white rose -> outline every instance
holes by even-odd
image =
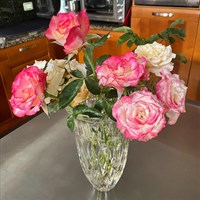
[[[40,69],[44,69],[45,66],[47,62],[46,60],[40,61],[35,60],[35,63],[34,64],[29,66],[28,64],[27,68],[29,68],[31,66],[36,66]]]
[[[67,65],[65,66],[67,70],[68,71],[77,70],[81,71],[84,76],[86,76],[86,71],[87,73],[86,69],[86,65],[84,64],[80,64],[76,59],[72,59],[74,60],[70,61],[69,65]]]
[[[172,53],[172,51],[171,46],[167,46],[167,47],[159,43],[155,42],[151,44],[141,45],[140,45],[135,49],[135,53],[137,53],[139,57],[145,57],[147,60],[147,66],[150,72],[151,72],[157,75],[158,76],[160,76],[160,72],[164,69],[169,69],[167,70],[172,71],[174,66],[173,67],[172,58],[173,60],[176,56],[176,54]]]

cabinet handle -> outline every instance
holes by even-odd
[[[35,48],[36,46],[36,44],[32,44],[34,45],[26,46],[28,47],[19,48],[19,52],[23,52],[28,50],[31,49]]]
[[[171,17],[175,14],[171,13],[168,13],[156,12],[152,12],[153,17],[154,16],[165,17]]]

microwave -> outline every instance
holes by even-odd
[[[122,24],[125,22],[127,16],[130,11],[132,3],[132,1],[130,0],[80,0],[80,6],[81,10],[86,9],[88,16],[90,21],[112,22],[114,22]]]

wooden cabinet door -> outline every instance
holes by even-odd
[[[35,39],[28,42],[23,43],[18,45],[12,46],[6,49],[8,56],[8,57],[10,64],[10,68],[18,66],[29,61],[33,61],[36,60],[41,57],[44,56],[48,55],[47,41],[46,38],[42,37],[42,38]]]
[[[195,46],[194,51],[192,63],[190,72],[189,77],[188,87],[187,98],[194,100],[200,101],[200,25],[199,23],[197,37]]]
[[[110,36],[105,43],[106,44],[102,46],[95,49],[94,52],[94,60],[102,55],[106,54],[113,55],[121,55],[126,52],[132,50],[125,44],[123,44],[119,46],[116,46],[117,42],[119,38],[123,33],[111,31],[101,30],[97,30],[93,29],[88,33],[93,34],[95,34],[104,35],[108,33],[110,33]],[[78,59],[80,63],[83,63],[83,54],[79,52]]]
[[[132,6],[131,26],[133,31],[143,37],[148,38],[152,34],[158,33],[161,31],[166,29],[169,25],[171,23],[177,19],[182,19],[186,22],[181,27],[185,28],[186,32],[186,36],[185,41],[180,41],[178,38],[173,46],[172,44],[173,52],[178,53],[183,53],[186,57],[188,61],[187,64],[176,63],[173,72],[179,74],[180,78],[184,80],[187,85],[188,79],[194,48],[199,18],[199,9],[191,9],[163,7],[145,6]]]
[[[46,38],[39,38],[34,40],[14,46],[4,49],[0,50],[0,138],[15,128],[23,123],[32,117],[28,117],[18,118],[13,115],[9,102],[11,95],[11,91],[12,83],[17,73],[21,70],[28,65],[32,65],[36,60],[49,60],[49,56],[48,51]]]
[[[2,50],[0,52],[0,124],[9,119],[12,118],[12,115],[10,107],[8,100],[10,98],[11,92],[12,77],[11,72],[9,68],[6,52]]]

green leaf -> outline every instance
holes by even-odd
[[[67,126],[72,132],[74,128],[74,118],[73,114],[72,114],[68,116],[67,119]]]
[[[155,35],[151,35],[147,41],[149,43],[153,43],[153,42],[158,40],[160,38],[158,34],[153,34]]]
[[[169,31],[172,35],[174,35],[179,38],[182,39],[185,37],[185,30],[183,29],[170,28]]]
[[[85,77],[84,76],[82,72],[78,70],[72,70],[71,73],[74,77],[81,78]]]
[[[105,97],[109,99],[110,98],[116,98],[118,96],[117,91],[118,90],[112,89],[108,91],[105,95]]]
[[[167,30],[163,30],[165,31],[161,31],[160,34],[157,35],[161,37],[159,38],[162,38],[164,40],[168,40],[169,34]]]
[[[96,100],[96,102],[94,108],[98,110],[100,113],[103,109],[102,99],[98,99],[100,100]]]
[[[177,57],[179,58],[177,59],[178,58],[174,59],[174,60],[178,62],[185,63],[187,63],[187,58],[181,53],[176,53]]]
[[[88,76],[85,81],[87,87],[90,92],[95,95],[100,94],[101,88],[99,87],[98,80],[96,78],[89,76]]]
[[[89,117],[100,118],[103,116],[102,113],[100,113],[97,109],[88,107],[87,105],[80,105],[76,106],[73,110],[73,114],[75,118],[76,117],[81,114],[89,116]]]
[[[136,41],[132,39],[128,41],[127,44],[128,48],[129,47],[130,49],[135,42]]]
[[[175,20],[177,21],[172,22],[169,26],[169,28],[172,28],[178,25],[183,24],[184,24],[184,20],[180,19]]]
[[[103,101],[103,106],[105,110],[105,111],[107,114],[112,120],[116,121],[117,120],[113,117],[112,112],[112,108],[114,103],[105,99]]]
[[[77,79],[73,81],[66,86],[62,92],[60,96],[59,103],[59,107],[60,109],[64,108],[69,105],[78,93],[79,92],[81,87],[83,83],[83,80],[81,79]]]
[[[49,113],[54,113],[58,111],[59,109],[59,102],[58,101],[54,101],[50,103],[49,103],[47,107]]]
[[[88,34],[86,38],[86,40],[90,40],[100,38],[101,36],[97,34]]]
[[[104,61],[110,57],[111,57],[111,55],[105,54],[101,56],[97,59],[96,59],[95,63],[95,67],[97,65],[101,65]]]
[[[74,54],[68,54],[66,58],[67,63],[69,63],[69,61],[76,55]]]
[[[131,33],[132,31],[132,29],[131,28],[126,26],[122,26],[122,27],[115,28],[112,30],[116,32],[120,32]]]
[[[93,63],[92,59],[93,61],[93,56],[92,51],[93,53],[93,49],[90,45],[90,47],[86,47],[84,50],[84,63],[86,64],[87,74],[88,75],[92,74],[93,72],[93,66],[94,68]]]
[[[168,38],[170,43],[173,44],[175,41],[176,40],[172,37],[170,37]]]
[[[108,32],[107,34],[102,36],[99,40],[96,40],[96,41],[92,43],[92,46],[96,48],[104,45],[106,40],[108,39],[110,34]]]
[[[118,39],[117,46],[118,46],[122,44],[128,40],[132,38],[133,35],[132,34],[128,32],[129,33],[126,33],[119,37],[121,38]]]
[[[146,44],[146,40],[143,38],[138,37],[139,38],[136,38],[135,43],[138,47],[138,45],[142,45]]]

